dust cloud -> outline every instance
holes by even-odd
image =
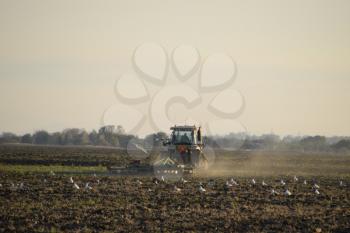
[[[198,176],[214,177],[231,176],[241,177],[250,176],[258,177],[277,176],[292,176],[296,175],[301,176],[320,176],[324,175],[331,176],[349,176],[350,172],[350,159],[348,156],[315,154],[306,154],[289,152],[249,151],[217,151],[216,159],[214,164],[206,170],[201,170],[197,172]]]

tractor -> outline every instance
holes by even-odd
[[[202,136],[201,127],[191,126],[176,126],[171,127],[172,132],[169,138],[162,138],[163,146],[167,146],[167,150],[160,154],[158,158],[154,160],[153,164],[145,164],[141,165],[140,161],[134,161],[125,167],[110,167],[107,169],[114,173],[125,174],[139,174],[152,173],[158,176],[174,176],[191,175],[195,169],[206,169],[208,165],[208,161],[203,152],[203,148],[204,146]]]
[[[191,126],[178,126],[174,125],[176,126],[170,128],[172,131],[170,139],[164,141],[164,145],[168,147],[168,156],[173,160],[180,165],[184,165],[185,168],[191,169],[206,169],[208,164],[207,165],[207,160],[203,153],[203,148],[204,146],[202,136],[201,127]]]

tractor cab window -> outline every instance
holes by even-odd
[[[192,136],[191,131],[181,131],[177,130],[173,132],[173,143],[176,144],[186,144],[188,145],[193,144],[193,134]]]

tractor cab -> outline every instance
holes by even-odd
[[[202,145],[201,127],[198,128],[194,126],[175,126],[170,128],[172,130],[171,139],[171,144],[176,145],[194,145],[198,144]]]
[[[206,165],[206,161],[205,157],[203,153],[203,143],[202,138],[201,127],[191,126],[178,126],[174,125],[176,126],[170,128],[172,131],[170,139],[163,144],[168,146],[168,156],[173,160],[180,164],[184,165],[185,167],[196,168],[201,168]]]

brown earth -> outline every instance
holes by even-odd
[[[74,188],[67,175],[52,175],[47,173],[5,172],[0,170],[0,232],[177,232],[321,232],[350,232],[350,156],[338,154],[307,154],[291,152],[239,152],[215,151],[214,163],[209,171],[202,172],[191,178],[187,178],[188,183],[167,181],[156,184],[152,181],[152,177],[143,177],[73,176],[74,181],[80,186],[79,190]],[[85,166],[111,164],[126,164],[130,159],[123,150],[107,148],[61,147],[0,145],[0,168],[19,164],[26,165],[73,165]],[[224,183],[233,176],[239,185],[228,188]],[[316,194],[312,185],[318,183],[320,194]],[[199,190],[200,181],[206,190],[203,194]],[[278,191],[280,195],[271,195],[271,189]],[[293,194],[289,196],[284,195],[286,188]],[[285,179],[286,186],[280,185],[280,179]],[[92,189],[84,189],[88,181]],[[251,181],[252,177],[257,180],[254,186]],[[293,178],[294,174],[300,179],[296,182]],[[262,180],[266,182],[268,186],[262,186]],[[340,179],[346,186],[340,186]],[[174,191],[176,186],[182,191]],[[302,184],[305,178],[308,184]]]
[[[236,178],[240,186],[226,187],[226,178],[191,178],[188,183],[178,182],[161,182],[155,185],[150,177],[109,177],[77,176],[72,178],[81,187],[77,191],[69,181],[69,176],[55,176],[40,174],[30,174],[0,173],[0,180],[0,232],[54,232],[58,231],[73,232],[94,232],[98,231],[123,232],[172,232],[177,231],[200,232],[314,232],[320,228],[324,232],[350,232],[350,186],[339,186],[339,179],[323,177],[306,178],[309,184],[303,185],[304,177],[299,177],[299,181],[295,182],[292,177],[283,177],[287,184],[283,187],[277,177],[264,178],[268,186],[261,186],[262,180],[258,177],[256,186],[251,184],[251,178],[246,177]],[[319,190],[320,194],[316,195],[312,186],[314,181],[320,186]],[[199,192],[199,182],[202,182],[206,192]],[[277,195],[270,194],[272,187],[281,194]],[[293,194],[289,196],[282,194],[287,188]],[[92,189],[85,189],[86,182],[89,182]],[[345,184],[350,184],[350,180],[343,180]],[[175,191],[175,185],[182,191]],[[22,188],[19,183],[24,183]]]

